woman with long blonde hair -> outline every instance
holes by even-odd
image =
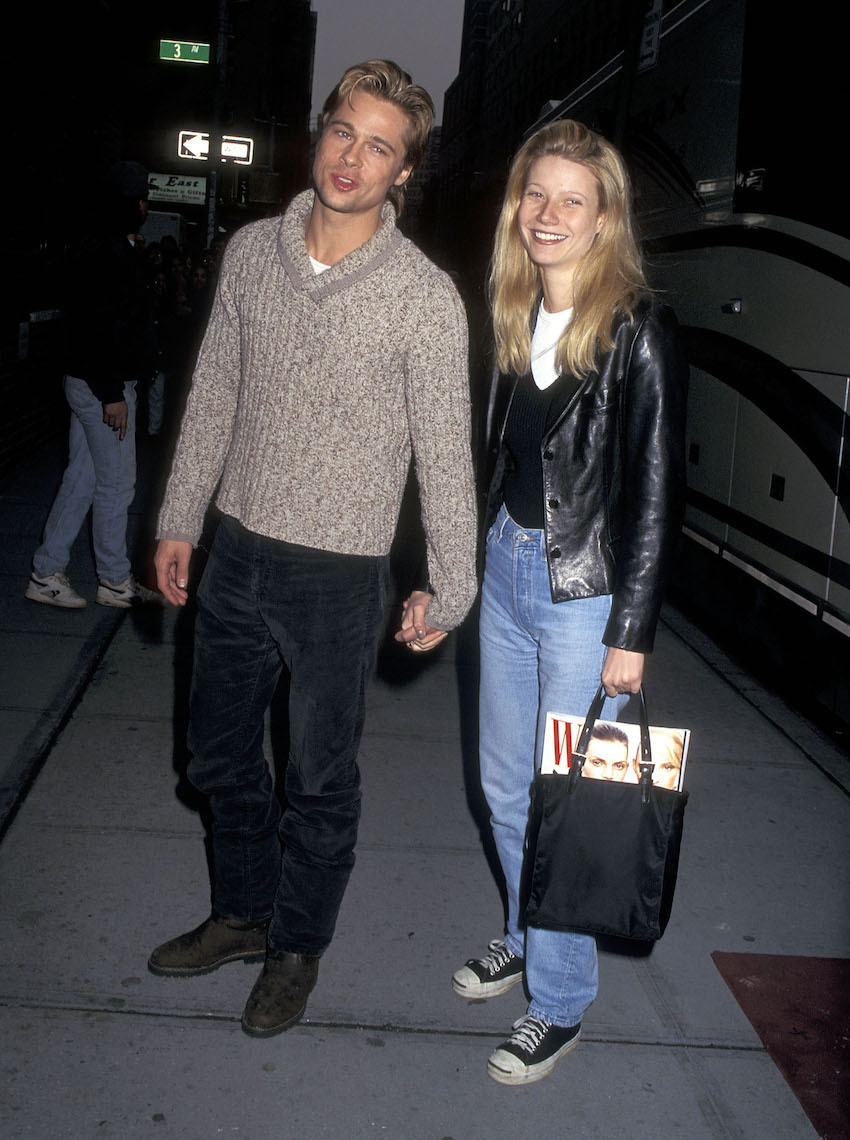
[[[650,651],[683,504],[683,446],[687,369],[679,348],[675,318],[666,306],[655,304],[646,283],[634,231],[631,191],[623,159],[609,142],[577,121],[547,124],[526,142],[513,161],[497,230],[491,270],[491,298],[498,369],[488,411],[491,453],[495,461],[485,512],[486,546],[481,618],[480,764],[482,781],[507,890],[507,929],[482,958],[471,959],[453,975],[454,991],[470,999],[496,996],[523,980],[531,1000],[527,1011],[489,1060],[488,1073],[499,1082],[516,1085],[542,1079],[579,1041],[582,1017],[597,993],[596,944],[591,936],[524,927],[520,910],[520,884],[531,784],[540,759],[547,710],[583,715],[601,682],[618,709],[642,683],[645,655]]]

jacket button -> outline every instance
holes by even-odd
[[[548,506],[553,509],[557,509],[559,506],[559,500],[556,498],[550,498],[548,501]]]
[[[543,454],[543,458],[546,460],[552,460],[554,457],[554,453],[551,449],[547,449]]]
[[[561,557],[561,551],[559,547],[554,547],[550,552],[550,558],[557,559]]]

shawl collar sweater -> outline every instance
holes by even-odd
[[[348,554],[379,556],[389,553],[411,457],[416,461],[433,597],[428,623],[447,630],[463,619],[475,595],[475,509],[470,447],[466,315],[453,284],[396,227],[393,207],[386,203],[376,235],[322,274],[315,274],[306,249],[305,228],[314,201],[310,190],[295,198],[283,217],[256,222],[235,233],[227,247],[209,325],[201,348],[159,520],[158,535],[198,543],[206,509],[213,496],[219,508],[256,533],[293,543]]]

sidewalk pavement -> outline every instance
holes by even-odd
[[[850,776],[848,761],[823,735],[752,681],[673,610],[665,611],[648,682],[651,720],[694,729],[687,776],[690,793],[677,895],[670,927],[649,956],[600,955],[600,995],[585,1019],[582,1043],[546,1080],[523,1089],[504,1088],[486,1076],[486,1059],[525,1007],[518,989],[489,1002],[463,1001],[450,990],[450,974],[502,930],[501,903],[486,857],[486,825],[474,767],[474,639],[471,624],[430,660],[386,650],[372,686],[361,753],[364,805],[357,864],[304,1021],[280,1037],[259,1041],[242,1034],[238,1018],[259,967],[235,963],[204,977],[181,980],[153,977],[144,964],[154,945],[198,923],[210,910],[203,821],[181,772],[192,623],[185,612],[58,611],[23,601],[29,559],[61,469],[57,458],[32,465],[0,499],[3,654],[0,669],[6,795],[20,795],[27,755],[41,765],[0,846],[0,1022],[5,1048],[0,1124],[3,1137],[165,1137],[170,1140],[399,1137],[474,1140],[526,1137],[804,1139],[818,1135],[720,975],[712,951],[850,958],[845,872]],[[93,576],[81,541],[71,579],[92,598]],[[276,708],[269,719],[274,740],[280,714]],[[133,524],[145,529],[144,507]]]

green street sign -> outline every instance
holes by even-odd
[[[161,40],[159,59],[190,63],[208,64],[210,60],[210,44],[180,41]]]

